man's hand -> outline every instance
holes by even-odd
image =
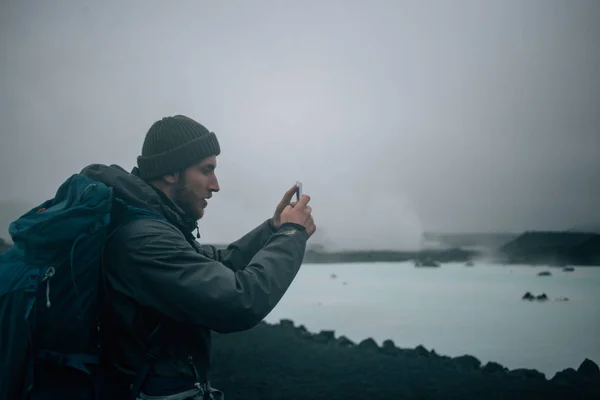
[[[283,211],[287,206],[291,205],[295,205],[295,203],[291,203],[292,198],[296,192],[296,185],[295,185],[287,191],[280,202],[277,206],[273,216],[271,219],[271,224],[275,230],[278,230],[282,224],[281,219],[281,215]]]
[[[312,208],[307,204],[310,200],[310,196],[304,194],[299,201],[294,206],[288,205],[284,208],[280,215],[280,220],[282,224],[288,222],[297,224],[305,227],[309,237],[317,230],[312,215]]]

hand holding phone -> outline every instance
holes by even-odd
[[[282,210],[278,219],[279,223],[284,223],[289,222],[304,226],[310,238],[315,231],[316,227],[312,214],[312,207],[308,204],[310,201],[310,196],[303,194],[302,181],[297,181],[294,189],[297,201],[298,202],[294,205],[289,204],[289,203],[294,192],[288,190],[287,195],[281,205],[287,202]]]

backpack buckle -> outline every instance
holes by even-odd
[[[212,394],[210,383],[209,381],[206,381],[201,383],[199,382],[195,382],[194,385],[197,389],[199,389],[203,399],[210,400],[214,400],[214,396]]]

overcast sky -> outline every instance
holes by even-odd
[[[180,113],[196,119],[218,135],[222,149],[218,170],[222,191],[210,201],[201,229],[205,241],[230,242],[269,216],[284,191],[300,179],[310,195],[321,239],[345,247],[410,247],[417,244],[422,231],[521,231],[527,229],[563,229],[600,220],[600,0],[406,1],[102,1],[0,1],[0,201],[16,201],[31,207],[52,196],[60,182],[89,163],[119,164],[130,171],[141,151],[143,137],[154,120]]]

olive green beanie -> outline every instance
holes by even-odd
[[[188,117],[181,115],[177,115],[163,118],[152,125],[146,135],[142,149],[142,155],[137,158],[138,167],[141,178],[147,181],[159,178],[167,174],[178,172],[210,156],[216,156],[220,154],[220,146],[215,134],[211,132],[201,124]]]

